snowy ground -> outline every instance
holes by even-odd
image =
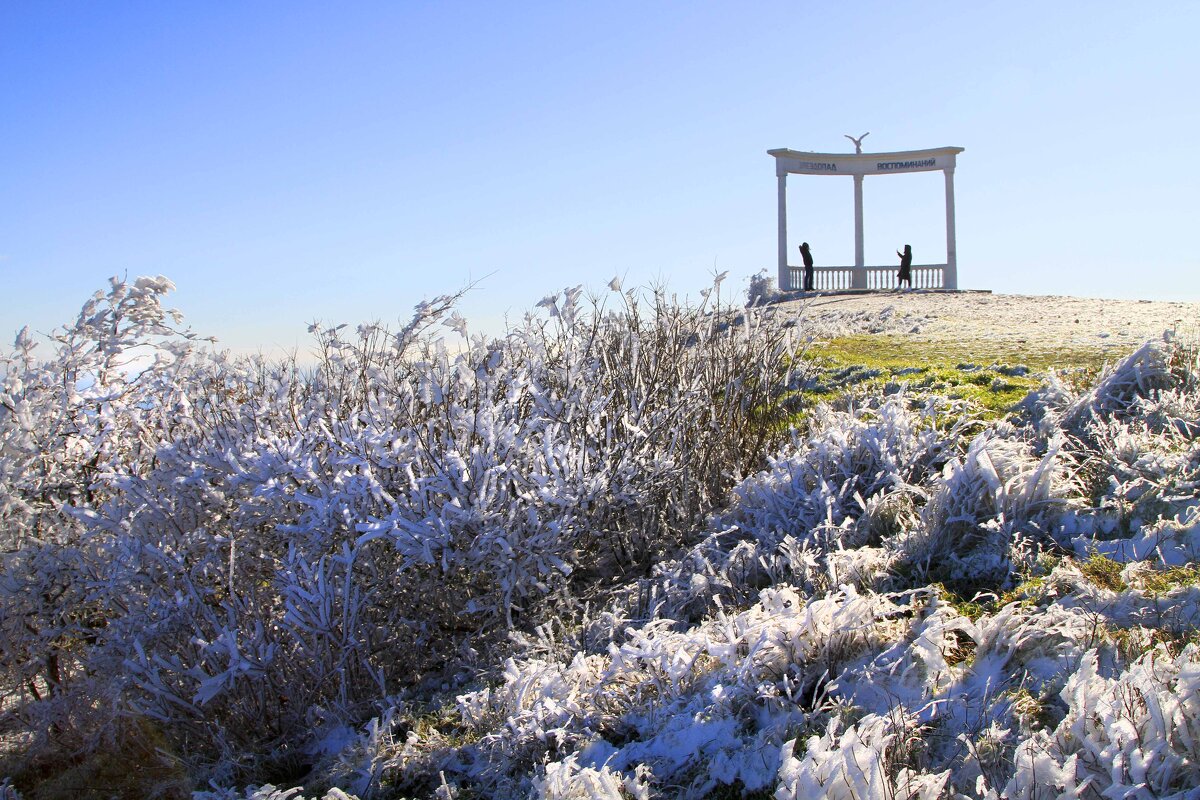
[[[910,335],[914,343],[978,339],[986,339],[1038,349],[1065,346],[1125,350],[1162,335],[1165,330],[1194,331],[1200,321],[1200,303],[1099,299],[1057,296],[1004,295],[981,292],[946,293],[917,291],[819,295],[786,301],[773,306],[767,313],[782,319],[795,318],[819,335],[833,335],[840,331],[851,333],[889,333]]]

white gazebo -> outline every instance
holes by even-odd
[[[964,151],[962,147],[943,147],[934,149],[885,153],[830,154],[777,149],[766,151],[775,158],[778,187],[778,284],[782,291],[802,289],[802,267],[789,266],[786,203],[787,174],[834,176],[847,175],[854,178],[855,216],[855,264],[851,266],[822,266],[814,269],[815,290],[894,288],[897,266],[865,266],[864,261],[863,232],[863,176],[942,170],[945,178],[945,197],[947,260],[945,264],[914,264],[911,271],[913,288],[958,289],[955,234],[954,173],[957,154]]]

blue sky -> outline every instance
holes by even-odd
[[[554,289],[580,284],[599,290],[616,274],[629,285],[663,281],[681,295],[695,295],[715,270],[729,270],[733,289],[776,262],[774,148],[850,153],[844,134],[868,132],[867,152],[961,145],[956,188],[960,286],[1015,293],[1200,300],[1200,262],[1196,242],[1200,159],[1197,155],[1200,2],[880,2],[727,2],[58,3],[6,1],[0,7],[0,329],[5,342],[24,324],[43,332],[72,319],[84,299],[114,274],[165,274],[179,286],[173,299],[194,329],[238,350],[307,348],[306,323],[405,319],[415,302],[478,281],[462,307],[475,328],[496,332]],[[942,176],[928,173],[866,178],[866,262],[893,264],[897,246],[910,242],[920,263],[945,259]],[[853,264],[852,183],[846,179],[793,176],[789,182],[790,234],[809,241],[819,264]]]

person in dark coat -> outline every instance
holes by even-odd
[[[814,283],[814,278],[813,259],[807,242],[803,242],[799,247],[801,254],[804,269],[803,276],[803,291],[813,291]]]
[[[903,253],[896,251],[900,259],[900,264],[898,274],[898,289],[901,284],[907,283],[910,290],[912,288],[911,279],[911,274],[912,254],[911,245],[905,244]]]

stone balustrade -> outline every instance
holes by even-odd
[[[814,291],[869,290],[889,290],[898,288],[897,276],[898,266],[828,266],[814,268]],[[913,289],[943,289],[945,264],[921,264],[911,266],[911,281]],[[790,279],[789,284],[780,288],[786,291],[800,291],[803,286],[803,268],[789,265],[788,272]]]

